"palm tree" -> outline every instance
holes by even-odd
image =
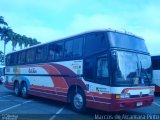
[[[13,33],[12,33],[11,37],[12,47],[12,51],[15,51],[15,49],[18,43],[19,38],[19,34]]]
[[[24,44],[23,35],[22,37],[19,33],[18,35],[18,44],[21,50],[22,48],[22,47]]]
[[[8,26],[8,25],[4,20],[3,16],[0,16],[0,24],[2,24]]]
[[[39,42],[34,38],[35,39],[29,38],[28,37],[29,42],[29,46],[33,46],[34,45],[40,44],[40,42]]]
[[[1,50],[0,52],[0,61],[1,65],[4,64],[4,54]]]
[[[24,47],[27,48],[29,44],[29,40],[28,39],[24,34],[21,39],[22,39]]]
[[[13,35],[13,30],[11,28],[7,27],[3,27],[1,30],[1,40],[4,41],[4,57],[5,55],[6,49],[6,45],[11,39],[12,33]],[[5,60],[4,61],[4,66],[5,64]],[[5,59],[5,57],[3,58]]]

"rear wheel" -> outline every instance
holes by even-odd
[[[82,90],[78,90],[71,93],[71,100],[72,108],[77,112],[81,112],[81,113],[85,111],[86,107],[86,102],[84,92],[83,94]]]
[[[19,84],[20,83],[16,82],[14,84],[14,92],[16,96],[20,96],[20,89]]]
[[[24,81],[21,86],[21,94],[23,98],[28,98],[28,88],[26,83]]]

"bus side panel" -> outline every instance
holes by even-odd
[[[63,101],[67,101],[68,90],[70,86],[79,84],[77,85],[81,86],[84,90],[85,89],[85,85],[81,79],[82,78],[78,77],[76,73],[82,73],[82,61],[71,61],[63,63],[59,64],[50,63],[52,64],[31,65],[8,67],[6,69],[6,74],[8,77],[6,87],[9,88],[13,89],[13,84],[15,80],[18,80],[20,85],[22,81],[25,81],[26,82],[28,86],[29,94],[40,96],[52,99],[55,99]],[[64,67],[63,65],[64,63]]]

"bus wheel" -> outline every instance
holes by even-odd
[[[14,92],[16,96],[20,96],[20,91],[19,84],[20,83],[16,82],[14,84]]]
[[[79,89],[76,93],[76,91],[72,92],[71,98],[71,102],[72,108],[77,112],[81,112],[79,113],[85,112],[86,104],[85,96],[83,92],[80,90]]]
[[[21,94],[23,98],[28,98],[28,88],[26,83],[24,81],[21,86]]]

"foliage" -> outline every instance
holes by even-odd
[[[4,54],[1,50],[0,52],[0,65],[3,65],[4,63]]]
[[[13,31],[9,26],[8,28],[8,24],[5,22],[3,17],[1,15],[0,18],[0,25],[4,25],[2,26],[0,26],[0,40],[5,42],[6,45],[9,41],[10,42],[12,43],[12,51],[15,51],[16,46],[18,45],[20,48],[21,49],[24,47],[22,46],[27,47],[31,46],[41,43],[39,42],[34,38],[26,37],[25,35],[21,35],[14,32]]]
[[[24,46],[25,48],[31,46],[38,44],[40,44],[40,42],[39,42],[34,38],[26,37],[28,36],[18,34],[14,32],[13,31],[8,25],[6,21],[5,23],[3,16],[0,16],[0,40],[4,42],[4,52],[0,51],[0,62],[1,64],[4,63],[5,47],[8,42],[11,42],[12,44],[12,51],[15,51],[15,49],[17,46],[17,44],[20,48],[21,50]]]

